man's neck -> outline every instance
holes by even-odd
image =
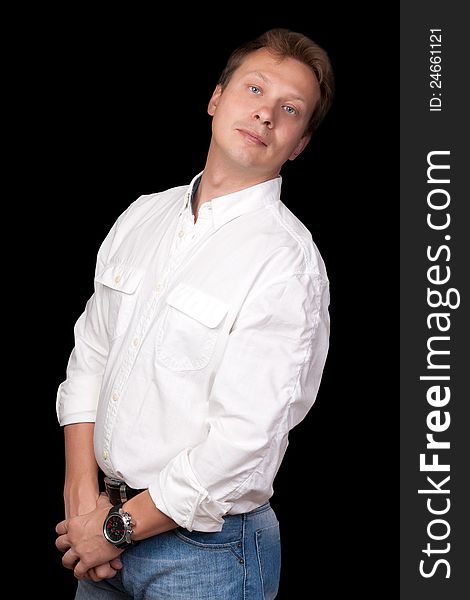
[[[211,160],[211,153],[209,152],[208,158],[197,190],[193,199],[193,211],[196,223],[199,208],[202,204],[215,198],[240,191],[274,178],[277,174],[263,174],[258,172],[225,165],[219,161]]]

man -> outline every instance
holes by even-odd
[[[188,185],[137,199],[119,218],[99,249],[95,279],[95,292],[75,327],[75,347],[57,397],[58,419],[65,428],[66,476],[64,492],[66,519],[57,525],[57,547],[64,553],[63,562],[80,579],[76,598],[262,599],[276,597],[280,568],[280,548],[278,520],[269,504],[273,481],[286,450],[289,430],[303,419],[316,398],[328,347],[328,282],[325,267],[308,231],[280,200],[281,166],[301,153],[330,106],[334,82],[327,54],[304,35],[280,29],[270,31],[233,52],[209,102],[208,111],[212,118],[212,137],[204,170]],[[107,494],[99,495],[98,469],[105,473]]]

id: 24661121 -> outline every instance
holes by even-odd
[[[429,110],[432,112],[440,112],[442,108],[442,33],[441,29],[430,29],[429,42],[429,61],[430,77],[429,86],[432,91],[432,95],[429,101]]]

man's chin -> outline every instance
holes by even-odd
[[[242,169],[253,170],[262,172],[270,170],[265,160],[262,160],[260,156],[257,155],[256,150],[260,150],[253,146],[253,149],[249,148],[247,149],[243,148],[238,152],[231,152],[231,156],[232,162],[238,165]]]

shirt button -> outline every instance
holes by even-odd
[[[121,275],[117,275],[114,279],[115,283],[118,284],[121,280]]]
[[[184,236],[185,232],[182,230],[180,230],[178,234],[180,238]]]
[[[103,451],[103,459],[106,460],[108,459],[108,453],[105,449],[105,451]]]
[[[137,337],[133,339],[133,343],[132,341],[134,347],[137,347],[139,344],[139,340],[140,342],[139,337],[138,339]]]
[[[113,392],[112,396],[112,400],[117,401],[119,399],[120,395],[117,391]]]
[[[160,291],[162,287],[162,286],[159,282],[156,286],[156,292],[160,292]]]

